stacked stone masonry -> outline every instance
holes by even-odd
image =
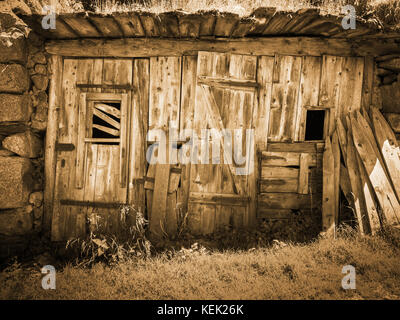
[[[16,251],[24,250],[30,237],[40,234],[43,211],[44,152],[43,145],[47,122],[49,73],[48,66],[48,57],[44,49],[44,42],[35,34],[31,32],[27,38],[22,37],[15,39],[0,39],[0,257],[8,256]]]

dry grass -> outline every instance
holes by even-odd
[[[112,267],[99,263],[90,268],[75,267],[70,264],[57,273],[57,290],[45,290],[41,289],[41,274],[36,270],[27,270],[16,266],[0,273],[0,298],[5,299],[400,299],[400,256],[399,237],[387,239],[380,237],[361,237],[350,235],[342,236],[336,240],[322,239],[306,245],[284,245],[280,244],[268,249],[262,248],[244,251],[210,252],[201,248],[176,252],[171,258],[170,252],[153,258],[120,263]],[[356,290],[342,290],[341,281],[344,276],[341,272],[344,265],[353,265],[356,269]]]

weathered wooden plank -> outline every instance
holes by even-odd
[[[268,209],[291,209],[295,210],[320,208],[321,204],[321,197],[316,197],[309,194],[287,193],[262,193],[258,195],[258,208],[262,207]]]
[[[353,207],[354,207],[353,200],[354,200],[352,194],[351,196],[352,191],[350,179],[348,171],[346,167],[342,164],[340,170],[340,180],[339,185],[340,183],[340,189],[341,189],[349,204]]]
[[[51,241],[59,241],[63,240],[64,236],[64,226],[65,212],[64,207],[60,205],[60,199],[67,196],[67,190],[69,182],[69,161],[70,154],[67,152],[59,152],[57,156],[56,170],[55,185],[54,183],[55,190],[53,199],[54,203],[53,208],[51,223]]]
[[[145,36],[144,30],[142,25],[139,19],[138,15],[132,12],[128,12],[130,13],[121,13],[115,14],[113,15],[115,20],[119,23],[125,36],[128,37],[141,37]]]
[[[219,15],[218,14],[217,18],[214,31],[214,35],[220,37],[230,37],[233,31],[233,29],[239,21],[239,17],[237,14],[229,13],[224,13]]]
[[[266,179],[260,180],[260,184],[259,189],[261,193],[278,192],[290,193],[294,193],[298,191],[298,177],[294,178],[288,178],[280,177],[282,178],[278,178]]]
[[[335,125],[335,121],[339,106],[339,97],[340,93],[339,91],[340,85],[342,81],[342,74],[344,59],[343,57],[331,56],[323,56],[322,64],[321,77],[321,81],[319,99],[318,105],[320,105],[330,109],[330,115],[328,133],[329,137],[333,133]]]
[[[182,14],[178,16],[179,20],[179,33],[181,37],[186,38],[198,38],[200,33],[200,26],[203,20],[201,16],[194,14]]]
[[[299,169],[295,168],[282,167],[278,167],[262,166],[261,171],[261,179],[282,178],[298,178],[299,176]]]
[[[352,134],[352,128],[349,123],[347,134],[347,157],[346,162],[350,180],[352,192],[354,209],[355,211],[355,216],[357,220],[360,233],[363,234],[367,232],[365,224],[363,218],[364,213],[367,212],[367,209],[365,201],[365,196],[364,191],[361,184],[361,176],[359,164],[357,159],[358,155],[354,145]],[[349,119],[349,117],[346,118]]]
[[[120,122],[121,126],[120,131],[120,160],[119,158],[120,166],[120,172],[119,179],[120,187],[124,188],[126,187],[127,173],[128,168],[127,161],[128,148],[127,141],[127,134],[128,130],[127,126],[128,116],[128,111],[130,108],[130,103],[128,105],[128,101],[130,102],[130,93],[129,96],[129,100],[127,94],[121,94],[121,117]]]
[[[377,203],[373,188],[370,181],[368,176],[363,166],[362,161],[358,153],[356,156],[359,169],[361,186],[364,196],[365,203],[366,209],[366,216],[365,213],[362,217],[364,225],[364,230],[367,230],[373,235],[380,230],[380,221],[377,208]]]
[[[158,19],[160,20],[159,25],[159,27],[160,35],[164,37],[180,37],[180,33],[178,16],[177,12],[165,12],[158,14]]]
[[[298,57],[288,56],[278,56],[278,59],[274,69],[274,74],[279,74],[279,83],[273,83],[271,101],[269,140],[272,141],[283,141],[287,142],[294,141],[294,129],[296,120],[296,116],[300,78],[300,76],[302,65],[302,59]]]
[[[309,192],[309,175],[310,159],[311,159],[310,155],[306,153],[302,153],[300,156],[300,163],[299,176],[298,193],[301,194],[308,194]]]
[[[267,144],[267,139],[269,130],[270,110],[271,105],[272,85],[272,79],[274,64],[274,57],[261,56],[263,57],[259,57],[258,64],[257,81],[260,85],[259,94],[259,101],[258,106],[255,110],[253,114],[254,119],[253,120],[255,131],[255,142],[257,150],[266,150]],[[255,157],[255,163],[258,161]]]
[[[179,114],[180,98],[181,76],[181,58],[173,57],[158,57],[150,59],[150,74],[159,76],[150,77],[150,89],[149,112],[149,129],[167,129],[171,121],[174,128],[178,128],[180,116]]]
[[[335,212],[336,208],[335,203],[335,181],[334,158],[332,150],[330,138],[327,136],[325,143],[325,151],[323,157],[323,190],[322,213],[322,231],[327,233],[329,235],[334,235],[336,227],[335,224]]]
[[[334,163],[334,182],[335,204],[335,223],[336,227],[338,225],[339,211],[339,200],[340,196],[339,192],[340,178],[340,167],[341,163],[340,162],[341,158],[338,135],[336,129],[332,136],[332,142],[331,144]]]
[[[77,34],[81,37],[91,38],[96,37],[101,37],[102,35],[98,30],[85,16],[86,15],[63,15],[62,19],[64,22],[66,24]]]
[[[146,37],[156,37],[160,36],[160,32],[158,24],[158,20],[156,16],[154,14],[147,12],[141,12],[139,16],[141,23],[145,33]]]
[[[153,197],[152,208],[149,225],[149,229],[152,236],[156,239],[161,239],[163,236],[163,228],[165,228],[165,221],[167,209],[167,198],[169,181],[170,173],[170,164],[157,164],[156,167],[154,187]]]
[[[232,89],[243,90],[251,90],[251,91],[259,87],[258,83],[254,81],[250,81],[244,80],[240,81],[236,80],[224,79],[218,79],[207,77],[200,76],[198,79],[197,83],[220,88]]]
[[[263,33],[272,17],[273,17],[276,11],[276,8],[272,7],[269,7],[265,8],[259,8],[254,11],[250,16],[253,20],[254,24],[247,34],[251,35],[259,35],[263,34]]]
[[[184,56],[182,64],[182,80],[181,99],[180,132],[185,129],[192,129],[193,127],[194,116],[195,100],[196,84],[197,62],[197,57],[193,56]]]
[[[279,142],[275,143],[269,143],[267,149],[268,152],[287,152],[308,153],[322,153],[324,149],[324,143],[306,142],[286,143],[282,143]]]
[[[344,161],[346,164],[347,156],[347,134],[343,124],[342,120],[338,118],[336,122],[336,131],[337,133],[340,146]]]
[[[300,166],[300,155],[303,153],[293,152],[271,152],[265,151],[261,153],[262,166]],[[317,166],[317,157],[315,153],[311,154],[309,152],[309,167],[313,167]]]
[[[305,137],[306,121],[307,111],[306,106],[317,106],[319,102],[319,96],[321,77],[321,65],[322,61],[321,57],[307,57],[303,57],[303,58],[300,82],[300,86],[299,97],[298,103],[296,107],[296,114],[295,133],[294,137],[295,141],[304,141]]]
[[[84,187],[84,180],[85,158],[86,154],[85,149],[85,143],[84,139],[86,138],[86,123],[87,121],[86,116],[87,110],[86,97],[86,93],[81,93],[79,99],[79,112],[78,135],[78,141],[77,146],[76,161],[75,180],[76,182],[75,187],[79,189]]]
[[[375,108],[371,110],[372,114],[372,118],[375,136],[378,144],[378,148],[382,155],[389,175],[392,182],[398,199],[400,199],[400,149],[397,143],[396,137],[388,124],[383,117],[379,110]]]
[[[45,233],[51,232],[51,223],[53,212],[53,207],[55,187],[57,156],[55,148],[58,132],[59,110],[61,107],[62,85],[63,73],[63,61],[61,56],[52,56],[50,60],[51,72],[52,72],[49,91],[49,105],[47,131],[45,142],[45,163],[44,167],[45,177],[44,202],[43,229]]]
[[[120,110],[116,108],[106,104],[102,103],[96,103],[95,102],[94,107],[117,118],[120,119],[121,115],[121,114]]]
[[[96,108],[94,108],[93,113],[93,114],[117,129],[119,129],[121,128],[121,124],[117,121],[107,115]]]
[[[372,102],[373,87],[374,73],[374,69],[375,63],[373,58],[374,57],[368,56],[364,58],[364,66],[363,79],[362,96],[361,105],[365,110],[369,111],[370,106]]]
[[[300,9],[295,13],[293,18],[285,25],[283,29],[282,27],[281,33],[294,34],[300,32],[304,27],[308,25],[319,16],[319,10],[317,9]]]
[[[95,25],[95,26],[101,33],[104,37],[110,37],[119,38],[123,37],[123,34],[119,26],[115,21],[112,16],[96,15],[98,14],[89,13],[88,18],[91,23]]]
[[[190,192],[189,197],[189,202],[204,203],[212,204],[231,205],[236,205],[245,206],[250,200],[250,196],[244,196],[231,194],[219,193],[214,193],[194,192]]]
[[[52,40],[46,43],[46,50],[51,54],[73,57],[145,57],[195,55],[200,51],[233,52],[237,54],[268,55],[272,56],[277,52],[283,55],[305,55],[318,56],[327,55],[350,56],[377,56],[391,52],[400,53],[400,49],[394,40],[386,40],[384,44],[381,40],[371,39],[361,41],[341,39],[328,39],[301,37],[274,37],[270,38],[232,39],[227,40],[223,38],[210,40],[187,40],[183,41],[168,39],[143,39],[139,38],[102,40],[91,39],[81,40],[64,40],[60,41]]]
[[[128,202],[136,207],[144,213],[145,208],[145,197],[144,184],[140,183],[135,183],[145,177],[147,163],[146,158],[147,146],[145,142],[147,133],[148,123],[149,93],[150,75],[149,60],[145,59],[135,59],[133,65],[133,84],[136,90],[134,92],[132,96],[132,110],[130,118],[130,146],[129,151],[130,155],[129,168],[129,191]]]
[[[341,74],[341,80],[337,95],[338,95],[338,106],[336,109],[336,114],[335,119],[339,118],[343,119],[348,113],[356,110],[360,110],[361,106],[363,80],[364,64],[364,58],[354,57],[345,57],[343,62],[343,66]]]
[[[354,143],[358,153],[361,158],[370,180],[373,186],[382,210],[388,224],[400,223],[399,217],[397,216],[400,211],[400,206],[390,183],[383,168],[384,164],[379,160],[371,143],[365,135],[364,131],[356,119],[353,117],[351,121]]]
[[[287,12],[279,11],[281,12],[276,12],[270,20],[267,25],[263,32],[264,35],[269,35],[280,34],[284,32],[284,29],[287,24],[292,20],[292,15],[287,14]]]
[[[120,136],[120,131],[118,130],[113,129],[105,126],[94,124],[93,123],[92,128],[93,128],[104,132],[114,136]]]
[[[165,231],[169,238],[170,238],[174,239],[176,235],[178,226],[177,223],[177,194],[175,191],[174,193],[168,194],[167,197],[167,204],[165,220]]]

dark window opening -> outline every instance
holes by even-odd
[[[305,141],[323,140],[324,138],[325,119],[326,111],[324,110],[307,110],[306,123],[305,137]]]
[[[92,127],[91,138],[98,139],[120,139],[120,120],[121,104],[118,102],[99,102],[94,102],[93,108]],[[112,141],[104,141],[104,140],[98,143],[105,144],[119,144],[118,142]]]

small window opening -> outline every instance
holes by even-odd
[[[114,140],[120,138],[120,128],[121,106],[121,102],[99,102],[94,102],[93,108],[92,127],[91,138],[98,139],[103,139],[102,144],[119,144]],[[105,139],[110,139],[110,141],[104,140]]]
[[[307,110],[306,123],[305,137],[305,141],[323,140],[324,138],[325,118],[326,114],[326,110]]]

